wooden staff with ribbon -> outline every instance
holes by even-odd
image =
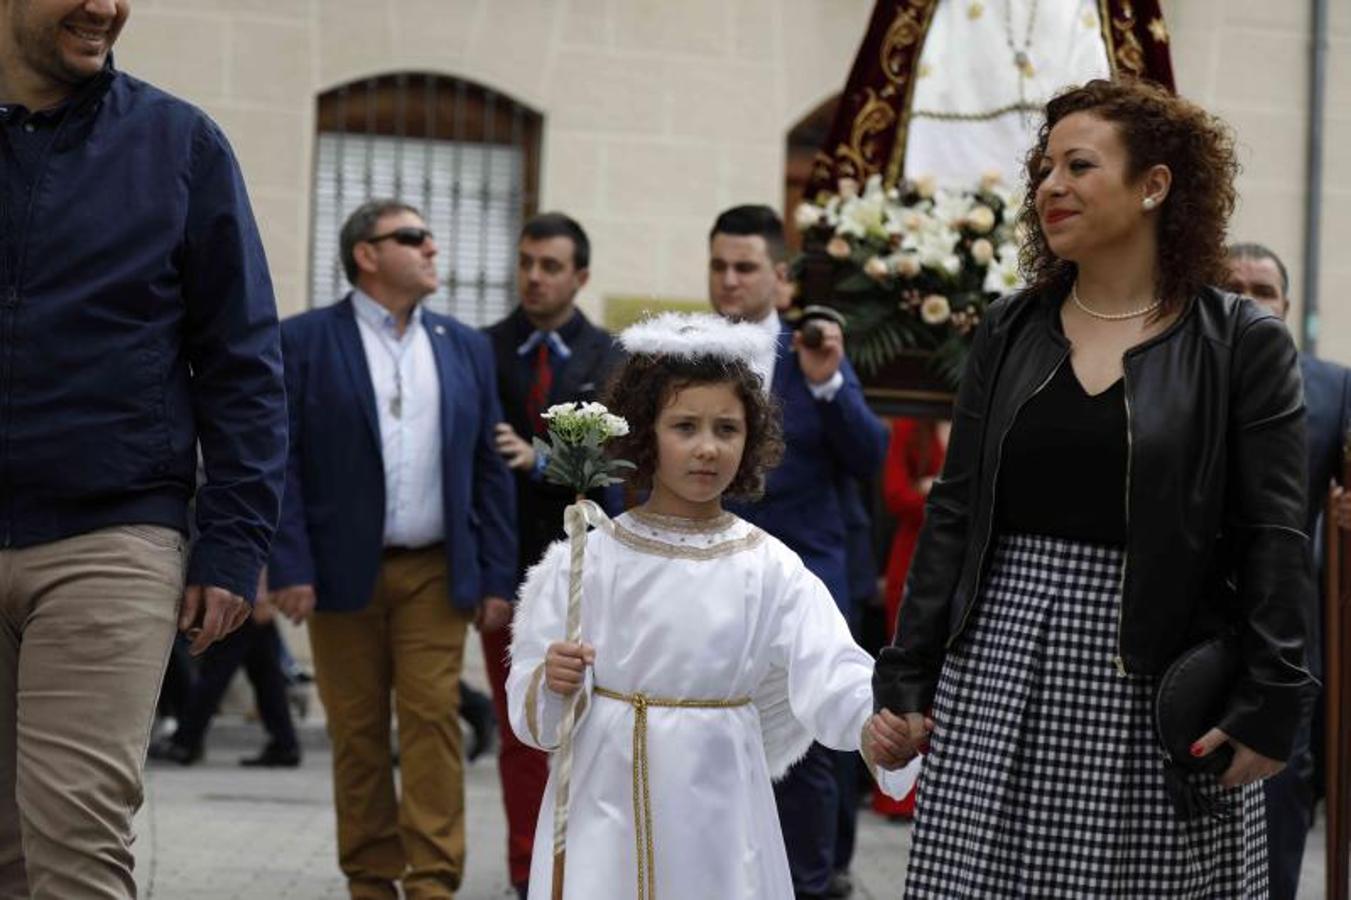
[[[561,719],[559,748],[556,752],[556,791],[554,813],[554,854],[552,896],[553,900],[562,900],[566,852],[566,837],[572,764],[572,741],[577,709],[582,695],[580,690],[568,696]],[[581,638],[581,603],[583,564],[588,524],[588,507],[595,507],[580,494],[576,501],[565,510],[564,528],[569,541],[570,554],[568,599],[565,629],[565,640],[570,643],[579,643]]]
[[[628,423],[598,403],[566,403],[553,406],[541,417],[548,422],[548,444],[535,437],[534,450],[548,460],[543,473],[546,480],[573,489],[577,500],[565,509],[563,525],[570,549],[568,600],[564,640],[575,644],[581,641],[581,610],[583,567],[588,527],[606,521],[605,513],[586,497],[587,492],[622,482],[622,473],[635,467],[627,460],[607,458],[601,447],[607,440],[628,434]],[[559,729],[559,746],[555,754],[554,856],[552,894],[553,900],[562,900],[566,854],[566,837],[572,769],[573,732],[582,693],[579,689],[567,698]]]

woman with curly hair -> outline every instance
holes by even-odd
[[[1023,265],[1029,288],[992,305],[974,340],[942,475],[932,487],[892,646],[883,650],[875,678],[876,697],[904,738],[884,746],[881,763],[899,764],[925,748],[906,897],[1265,897],[1267,869],[1260,780],[1280,770],[1291,749],[1301,698],[1310,685],[1301,605],[1313,587],[1306,562],[1303,407],[1295,347],[1280,321],[1253,302],[1211,287],[1225,280],[1225,229],[1235,199],[1233,141],[1224,125],[1198,107],[1145,82],[1094,81],[1053,98],[1029,160]],[[1169,664],[1199,640],[1234,632],[1241,662],[1216,720],[1197,730],[1189,761],[1170,757],[1155,734],[1154,690]],[[1210,756],[1232,758],[1216,775],[1194,770]]]
[[[633,486],[651,489],[647,502],[611,521],[599,516],[585,546],[580,643],[563,643],[568,591],[568,552],[560,542],[527,577],[514,621],[508,694],[512,726],[521,740],[542,750],[556,749],[564,698],[582,691],[573,749],[564,897],[581,898],[665,898],[760,900],[794,896],[771,783],[816,740],[836,750],[859,750],[872,712],[872,659],[856,645],[826,586],[781,542],[722,508],[724,496],[755,500],[782,449],[778,413],[750,363],[768,352],[775,337],[756,327],[716,317],[669,314],[625,330],[619,340],[630,355],[608,390],[607,406],[629,422],[629,434],[614,441],[613,452],[635,463]],[[532,896],[544,896],[551,881],[554,791],[548,789],[540,816],[531,876]],[[913,772],[882,778],[902,796],[913,781]],[[899,741],[900,734],[879,723],[875,730]]]

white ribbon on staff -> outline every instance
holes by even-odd
[[[578,644],[581,637],[581,603],[583,563],[588,526],[600,527],[609,521],[604,511],[592,501],[583,499],[565,508],[564,529],[570,544],[569,587],[565,634],[565,641]],[[554,813],[554,845],[553,899],[561,900],[562,894],[570,784],[572,771],[572,740],[581,690],[567,697],[559,729],[560,739],[556,757],[556,793]]]

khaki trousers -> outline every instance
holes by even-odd
[[[463,877],[465,854],[464,792],[458,685],[470,613],[452,607],[449,603],[444,549],[439,546],[413,551],[386,551],[372,603],[357,612],[316,612],[309,625],[318,691],[325,708],[332,747],[339,861],[353,899],[396,898],[395,881],[401,881],[407,900],[450,900]],[[391,690],[397,715],[401,796],[396,796],[390,745]]]
[[[176,615],[183,588],[184,539],[172,529],[140,525],[109,528],[33,547],[0,551],[0,898],[46,900],[135,897],[131,821],[142,800],[142,771],[156,700],[176,628]]]

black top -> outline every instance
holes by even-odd
[[[1103,545],[1124,545],[1126,541],[1126,515],[1127,423],[1123,379],[1097,395],[1087,395],[1067,358],[1044,388],[1024,404],[1006,437],[999,469],[996,520],[999,531],[1050,536]]]

